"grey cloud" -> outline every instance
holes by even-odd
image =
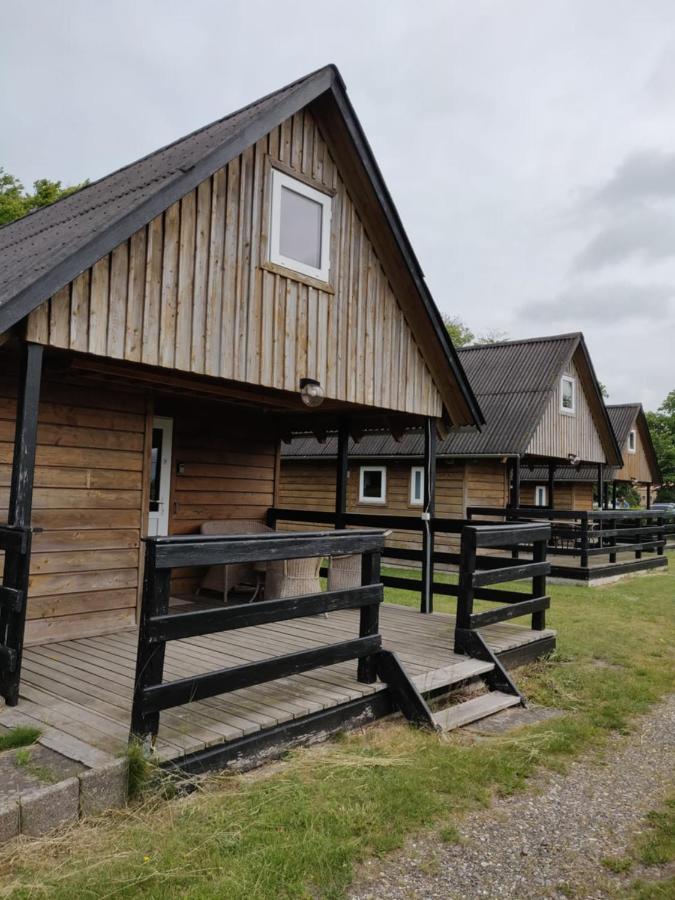
[[[631,258],[651,262],[663,260],[675,256],[675,211],[645,209],[629,214],[600,230],[590,241],[575,261],[575,268],[582,270],[597,270],[612,265],[622,263]]]
[[[657,150],[646,150],[629,155],[605,185],[591,196],[589,204],[599,207],[633,206],[644,201],[656,201],[675,197],[675,153],[668,153]]]
[[[617,326],[630,320],[666,318],[674,308],[675,288],[664,284],[651,284],[645,285],[629,282],[617,282],[591,285],[570,286],[547,300],[536,299],[523,304],[518,311],[519,317],[535,323],[565,322],[574,323],[600,322]]]

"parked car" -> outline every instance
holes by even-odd
[[[657,502],[651,504],[650,509],[654,510],[658,510],[666,512],[670,512],[675,513],[675,502]]]

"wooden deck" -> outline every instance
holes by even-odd
[[[109,753],[122,752],[128,739],[137,636],[135,628],[101,637],[78,639],[30,647],[24,651],[20,704],[0,714],[0,722],[20,719],[57,732]],[[386,689],[382,684],[366,685],[356,682],[356,662],[347,662],[162,712],[157,748],[161,759],[170,759],[255,732]],[[351,638],[358,634],[358,612],[349,610],[319,616],[173,642],[167,646],[165,676],[168,680]],[[453,654],[454,617],[446,614],[422,615],[411,608],[386,604],[381,607],[380,622],[384,648],[396,651],[411,675],[423,674],[467,658]],[[522,626],[504,623],[482,629],[492,649],[500,655],[554,635],[553,631],[533,631]]]

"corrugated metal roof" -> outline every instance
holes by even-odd
[[[597,466],[581,466],[577,467],[563,466],[556,469],[555,482],[586,482],[597,483]],[[548,484],[548,468],[544,466],[536,466],[531,468],[527,466],[521,466],[521,482],[536,482],[540,484]],[[612,481],[618,469],[605,466],[603,470],[604,481]]]
[[[575,333],[519,341],[499,342],[458,349],[458,354],[487,422],[482,430],[454,432],[438,444],[438,456],[493,456],[523,454],[526,450],[533,432],[544,412],[561,372],[568,363],[582,339],[580,334]],[[365,435],[359,444],[350,444],[350,453],[355,456],[420,456],[423,452],[423,436],[419,433],[407,432],[399,443],[387,434]],[[335,456],[336,452],[336,439],[329,439],[321,445],[313,437],[301,437],[282,447],[283,457]]]
[[[607,405],[607,409],[614,432],[620,447],[623,448],[628,437],[628,434],[642,408],[640,403],[625,404]]]

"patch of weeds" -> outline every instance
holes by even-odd
[[[47,784],[53,784],[57,782],[58,778],[48,767],[34,763],[31,750],[27,748],[17,750],[14,759],[16,765],[21,768],[29,775]]]
[[[150,788],[157,776],[158,768],[141,742],[137,741],[130,741],[126,753],[128,769],[128,799],[133,800],[138,799]]]
[[[442,842],[448,844],[456,844],[461,842],[461,836],[457,828],[451,824],[447,826],[443,827],[439,830],[439,837]]]
[[[619,874],[630,871],[632,867],[632,861],[627,857],[609,857],[601,860],[603,866],[607,869],[615,874]]]
[[[650,813],[647,818],[650,827],[648,832],[643,837],[639,850],[639,860],[646,865],[663,865],[675,861],[675,796],[666,801],[665,807],[661,810]]]
[[[29,726],[17,726],[4,733],[0,733],[0,752],[7,750],[20,748],[34,744],[38,740],[41,735],[40,729]]]

